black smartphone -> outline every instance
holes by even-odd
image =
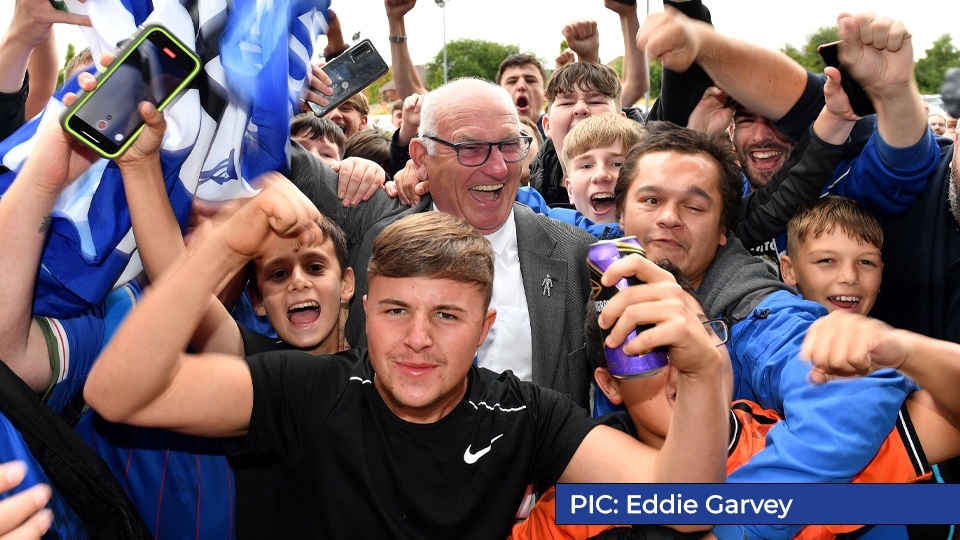
[[[150,25],[140,29],[118,52],[116,58],[105,71],[97,75],[98,85],[90,92],[80,91],[74,103],[61,114],[60,122],[65,131],[103,157],[111,159],[120,155],[132,144],[145,125],[138,110],[139,102],[149,101],[161,111],[186,89],[202,67],[196,54],[160,25]]]
[[[352,96],[358,93],[387,73],[389,68],[369,39],[364,39],[345,51],[321,68],[331,77],[334,93],[331,97],[322,94],[330,103],[324,107],[307,100],[308,105],[316,116],[321,117],[337,107]]]
[[[827,66],[835,67],[840,71],[841,77],[841,85],[849,100],[854,114],[862,117],[876,113],[875,112],[872,102],[863,87],[840,65],[838,48],[842,41],[837,41],[831,43],[820,45],[818,51],[821,57]]]

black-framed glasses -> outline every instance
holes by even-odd
[[[703,321],[702,324],[708,329],[708,333],[711,333],[719,338],[721,342],[718,346],[727,343],[729,339],[729,326],[727,322],[724,318],[719,318]]]
[[[437,137],[427,135],[422,138],[439,143],[454,149],[460,164],[469,167],[478,167],[486,163],[492,153],[492,147],[497,146],[505,162],[512,163],[521,161],[528,156],[533,136],[527,135],[522,135],[492,142],[484,141],[471,141],[459,143],[453,143]]]

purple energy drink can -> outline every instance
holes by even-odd
[[[620,290],[632,285],[642,284],[633,276],[619,280],[615,287],[606,287],[600,284],[602,275],[612,263],[621,258],[635,253],[645,257],[645,252],[635,237],[631,236],[612,240],[601,241],[590,245],[587,261],[589,267],[592,291],[596,301],[597,314],[601,312],[607,302]],[[624,345],[635,338],[637,334],[651,326],[642,324],[629,334],[625,342],[615,349],[604,346],[609,371],[611,375],[623,379],[639,378],[656,374],[668,364],[666,350],[657,349],[641,356],[633,356],[626,354],[623,350]],[[609,331],[601,329],[604,340],[609,335]]]

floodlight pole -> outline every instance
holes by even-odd
[[[446,84],[448,80],[447,48],[445,21],[445,5],[450,0],[435,0],[435,3],[442,9],[443,19],[443,39],[444,43],[443,48],[443,83]]]
[[[644,63],[647,67],[648,83],[648,87],[645,93],[644,98],[644,105],[648,113],[650,109],[650,73],[649,56],[644,50],[643,54],[647,56],[647,61]],[[646,16],[645,21],[649,18],[650,10],[650,0],[646,0]]]

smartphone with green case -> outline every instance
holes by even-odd
[[[120,155],[133,143],[144,127],[144,122],[137,108],[142,101],[148,101],[162,111],[188,88],[191,81],[200,72],[201,64],[197,55],[161,25],[151,24],[138,30],[118,52],[114,61],[102,72],[98,74],[96,87],[91,92],[79,91],[74,104],[61,113],[60,122],[65,131],[103,157],[111,159]]]

